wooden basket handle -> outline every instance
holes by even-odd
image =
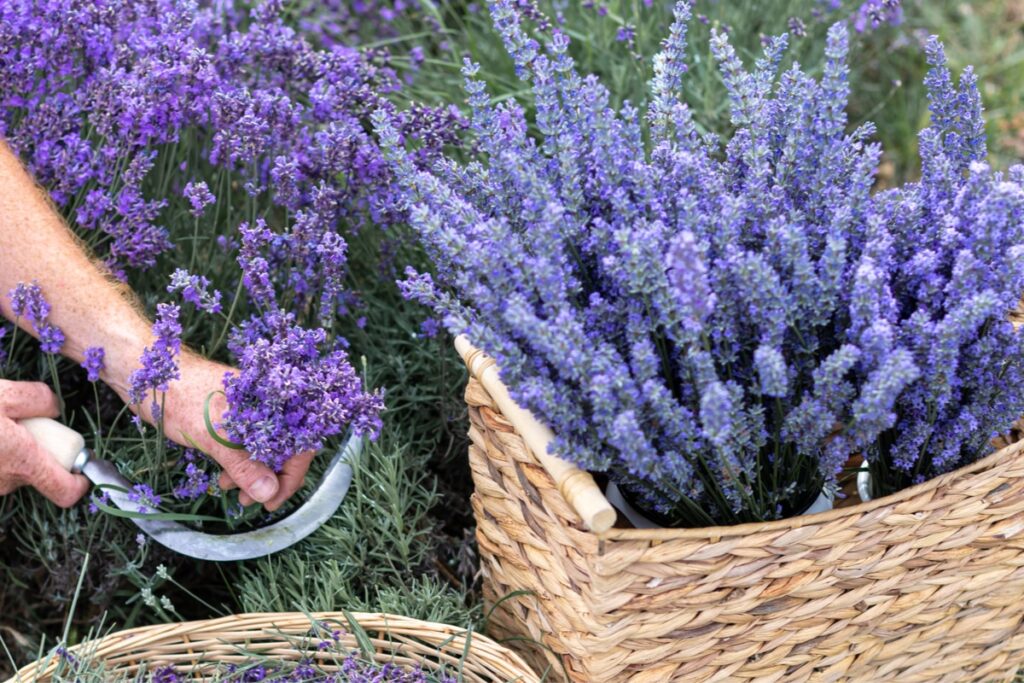
[[[515,428],[534,456],[549,474],[563,496],[581,518],[588,529],[596,533],[602,533],[612,528],[616,520],[616,512],[599,488],[591,474],[568,462],[550,454],[549,447],[554,438],[552,431],[514,401],[501,381],[495,361],[473,346],[464,335],[459,335],[455,341],[456,348],[474,377],[483,385],[505,417]]]

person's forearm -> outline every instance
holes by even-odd
[[[19,283],[37,281],[52,308],[49,321],[64,332],[66,341],[61,353],[80,362],[87,347],[100,346],[105,349],[105,370],[101,377],[123,397],[127,397],[127,377],[138,364],[139,356],[152,337],[149,325],[133,303],[130,290],[112,279],[88,256],[52,205],[43,190],[39,188],[4,142],[0,139],[0,312],[11,321],[15,319],[7,293]],[[31,333],[31,325],[21,319],[18,325]]]
[[[66,338],[61,353],[82,362],[86,348],[100,346],[105,350],[105,368],[100,377],[128,402],[129,375],[139,366],[140,353],[154,340],[149,323],[139,311],[128,289],[110,278],[101,267],[92,261],[48,200],[4,142],[0,138],[0,313],[11,320],[15,319],[7,293],[19,283],[38,282],[52,308],[47,322],[61,328]],[[209,430],[207,412],[216,419],[228,409],[222,388],[225,375],[233,370],[183,349],[179,362],[180,380],[172,383],[163,399],[164,409],[162,423],[167,437],[183,445],[196,446],[224,466],[219,482],[222,487],[240,487],[243,491],[238,500],[245,505],[257,500],[273,511],[300,488],[314,452],[298,454],[287,462],[279,478],[267,466],[250,458],[248,452],[226,447]],[[132,406],[146,421],[153,421],[149,400]],[[64,488],[72,492],[57,502],[77,499],[73,481]],[[19,319],[19,326],[31,332],[31,324]],[[0,493],[4,482],[0,476]]]

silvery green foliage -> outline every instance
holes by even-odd
[[[423,172],[403,153],[399,134],[383,113],[374,122],[404,187],[414,227],[436,265],[438,279],[411,271],[403,285],[406,295],[434,307],[452,333],[462,333],[496,359],[514,398],[555,430],[553,452],[591,470],[605,471],[670,524],[707,524],[772,519],[797,512],[824,486],[833,486],[848,456],[866,452],[897,486],[969,462],[1021,411],[1021,341],[1005,318],[1024,288],[1019,255],[1024,239],[1022,171],[1004,177],[986,168],[980,103],[971,73],[955,88],[937,41],[930,46],[933,125],[922,133],[923,181],[872,197],[871,190],[881,151],[868,124],[850,131],[845,113],[848,96],[847,28],[837,23],[828,34],[824,73],[816,80],[795,66],[780,72],[787,36],[771,39],[752,70],[746,70],[724,34],[713,34],[711,47],[730,97],[733,134],[722,140],[701,133],[681,95],[689,4],[681,1],[663,51],[656,57],[647,107],[610,108],[608,91],[595,77],[578,74],[567,51],[568,38],[556,30],[544,45],[524,30],[524,18],[511,0],[493,0],[491,15],[521,78],[531,84],[537,119],[529,121],[516,101],[492,102],[472,62],[464,70],[478,157],[466,164],[444,159]]]

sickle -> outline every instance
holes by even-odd
[[[195,531],[177,522],[133,516],[132,521],[157,542],[175,552],[198,559],[214,561],[237,561],[269,555],[292,545],[312,533],[331,517],[344,499],[352,479],[352,462],[360,455],[363,439],[353,435],[334,455],[315,489],[301,506],[286,517],[262,528],[241,533],[220,535]],[[114,506],[129,512],[146,512],[145,505],[129,500],[128,493],[133,486],[110,462],[94,458],[85,445],[84,438],[73,430],[49,418],[32,418],[17,421],[29,431],[39,444],[70,472],[83,474],[95,484],[103,486]]]

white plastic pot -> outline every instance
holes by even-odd
[[[857,488],[857,492],[862,502],[866,502],[872,500],[871,491],[871,474],[865,463],[865,466],[858,470],[856,480]]]
[[[663,527],[643,515],[630,505],[622,495],[616,483],[610,482],[606,488],[605,495],[610,504],[624,515],[636,529],[657,529]],[[807,515],[823,512],[833,509],[833,497],[830,493],[823,489],[817,498],[801,515]]]

